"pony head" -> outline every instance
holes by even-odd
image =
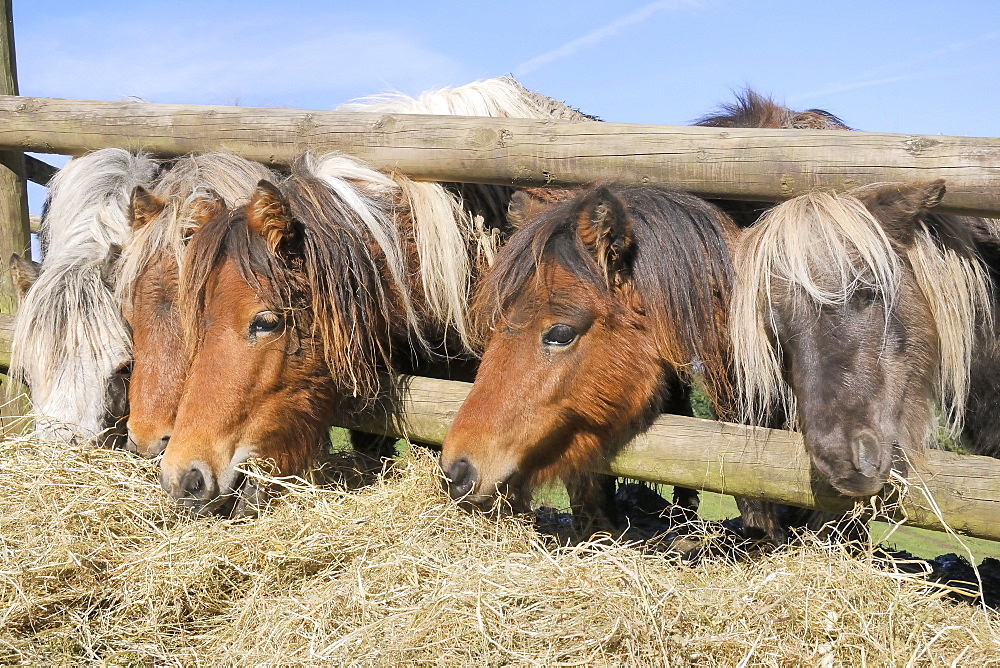
[[[317,166],[309,159],[298,162],[289,178],[278,184],[261,180],[246,206],[220,214],[197,229],[186,250],[182,274],[182,324],[189,347],[190,362],[172,434],[161,461],[161,484],[171,496],[201,512],[250,513],[260,492],[245,480],[238,467],[250,458],[268,459],[277,474],[299,474],[326,438],[333,412],[376,399],[391,369],[390,340],[395,334],[405,339],[413,316],[407,317],[409,302],[383,274],[386,260],[373,254],[378,246],[368,231],[367,224],[391,226],[391,204],[383,198],[393,181],[372,171],[372,181],[364,185],[342,181],[344,198],[317,175]],[[397,265],[386,277],[404,273]]]
[[[131,361],[130,335],[113,288],[120,250],[129,238],[128,205],[131,188],[152,181],[159,164],[142,155],[133,155],[121,149],[104,149],[70,161],[51,181],[40,236],[45,254],[41,266],[36,268],[18,257],[12,258],[12,271],[22,296],[13,336],[12,375],[30,388],[37,437],[48,439],[97,438],[100,443],[116,445],[124,441],[124,419],[127,413],[126,390]]]
[[[792,425],[801,430],[814,466],[841,494],[867,497],[880,491],[894,469],[904,472],[932,438],[935,408],[939,406],[955,431],[960,427],[968,383],[968,367],[974,326],[988,301],[984,271],[976,258],[967,232],[945,218],[927,215],[945,193],[943,180],[915,184],[870,186],[845,195],[823,192],[803,195],[775,207],[741,238],[736,253],[737,279],[729,318],[744,420],[760,422],[771,411],[782,408]]]
[[[680,384],[701,373],[712,396],[721,406],[728,403],[727,361],[724,306],[729,287],[728,243],[733,224],[719,211],[697,197],[660,188],[597,186],[567,201],[538,208],[539,216],[525,223],[505,246],[477,293],[474,307],[486,344],[476,381],[444,440],[441,462],[451,496],[483,507],[502,496],[515,510],[527,509],[533,486],[556,475],[568,479],[583,475],[646,427],[665,406],[683,392]]]

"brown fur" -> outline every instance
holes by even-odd
[[[454,497],[487,506],[499,492],[517,509],[526,509],[533,486],[555,475],[574,482],[646,427],[695,375],[702,378],[721,415],[731,413],[726,319],[730,274],[728,247],[735,233],[732,223],[717,209],[693,196],[661,188],[630,186],[600,186],[584,191],[569,201],[549,207],[514,234],[476,295],[474,312],[487,344],[475,384],[449,431],[442,452],[442,464]],[[555,344],[565,333],[567,327],[576,335],[569,343]]]
[[[392,392],[396,370],[407,370],[412,357],[430,357],[447,346],[450,332],[434,322],[424,291],[413,216],[405,190],[372,171],[370,180],[332,186],[315,173],[309,158],[295,163],[291,176],[276,185],[262,182],[247,206],[220,216],[200,227],[189,244],[182,279],[182,324],[192,357],[173,436],[161,462],[162,483],[169,493],[203,512],[248,512],[256,491],[236,469],[248,456],[270,460],[278,474],[299,474],[325,439],[336,414],[367,406]],[[376,212],[392,226],[404,263],[405,284],[394,281],[385,252],[364,217]],[[363,176],[363,167],[351,163],[346,173]]]

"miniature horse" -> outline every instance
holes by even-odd
[[[97,438],[100,445],[118,445],[124,442],[122,423],[126,414],[126,392],[130,362],[130,336],[112,287],[122,245],[127,245],[130,234],[127,214],[129,194],[134,187],[150,183],[160,167],[157,162],[142,154],[134,155],[120,149],[103,149],[69,161],[51,181],[39,235],[44,256],[40,266],[14,255],[10,264],[21,299],[12,342],[12,378],[29,385],[35,420],[35,435],[40,438],[66,440]]]
[[[969,380],[969,366],[974,332],[989,302],[986,279],[967,227],[954,217],[927,215],[945,193],[943,180],[908,185],[894,184],[865,187],[846,194],[818,192],[797,197],[771,209],[741,237],[734,253],[736,276],[730,319],[737,382],[744,418],[759,419],[776,409],[788,417],[789,425],[801,431],[815,469],[840,493],[860,498],[880,492],[894,469],[906,473],[908,463],[919,459],[925,445],[934,441],[934,409],[939,406],[956,432],[961,423]]]
[[[395,181],[339,153],[315,159],[306,155],[295,164],[291,175],[277,184],[261,181],[247,206],[223,213],[200,227],[188,245],[181,285],[182,323],[192,356],[172,435],[161,462],[161,482],[171,496],[201,512],[252,513],[258,490],[244,480],[237,467],[252,456],[270,460],[276,472],[291,474],[303,471],[338,413],[366,406],[386,390],[399,347],[427,347],[434,315],[420,288],[421,275],[413,242],[414,230],[394,226],[413,218]],[[446,220],[420,216],[420,224],[448,224]],[[333,178],[331,174],[349,173],[351,180]]]
[[[961,429],[972,335],[987,345],[993,330],[984,326],[986,295],[979,259],[991,239],[996,249],[996,241],[981,220],[927,214],[943,193],[943,183],[934,182],[907,187],[876,187],[856,192],[856,198],[814,193],[779,206],[741,238],[736,254],[740,258],[731,320],[742,421],[802,428],[815,468],[844,494],[864,496],[882,488],[893,460],[903,455],[916,457],[930,437],[929,420],[940,402],[954,433]],[[823,110],[791,111],[748,89],[732,104],[696,122],[702,126],[851,130],[841,119]],[[773,205],[733,202],[723,206],[745,227]],[[973,367],[971,405],[978,405],[976,388],[992,381]],[[877,320],[880,313],[886,322],[867,331],[861,323]],[[970,239],[970,230],[980,229],[975,245]],[[880,401],[870,402],[871,393],[881,390]],[[783,328],[784,344],[776,340],[778,327]],[[809,340],[824,341],[810,349]]]
[[[646,428],[666,407],[677,402],[685,385],[699,375],[721,419],[731,416],[732,400],[728,371],[729,349],[726,321],[732,270],[728,248],[738,231],[728,217],[715,207],[691,195],[659,187],[597,186],[542,211],[514,233],[476,294],[473,311],[487,345],[475,383],[444,440],[441,462],[451,496],[484,508],[502,498],[516,511],[528,510],[533,487],[548,478],[561,477],[582,496],[592,485],[589,471]]]
[[[261,182],[249,204],[208,221],[193,235],[185,255],[181,289],[181,320],[192,357],[173,432],[161,461],[161,484],[169,495],[200,513],[250,514],[260,491],[238,469],[250,457],[269,460],[276,475],[299,474],[312,458],[338,414],[366,407],[392,391],[396,372],[410,370],[421,359],[449,363],[473,356],[465,314],[469,286],[492,259],[506,228],[504,214],[512,189],[487,186],[454,187],[381,174],[346,156],[333,154],[317,158],[302,156],[288,178],[276,183]],[[462,113],[585,120],[581,113],[528,91],[511,79],[497,79],[423,95],[417,100],[394,98],[361,107],[370,110]]]
[[[123,250],[117,277],[117,290],[125,318],[131,328],[133,361],[128,393],[129,413],[127,425],[129,449],[147,457],[161,455],[170,437],[187,369],[187,350],[182,337],[177,307],[179,267],[188,239],[201,224],[229,208],[246,204],[260,180],[276,178],[274,172],[259,164],[226,153],[209,153],[178,158],[158,180],[151,191],[137,185],[131,194],[130,215],[132,234],[130,242]]]

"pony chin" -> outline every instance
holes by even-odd
[[[486,510],[498,509],[515,513],[530,512],[533,493],[537,487],[555,479],[567,479],[578,476],[581,471],[592,470],[594,464],[602,459],[601,438],[594,434],[579,432],[557,439],[545,439],[565,443],[564,447],[541,447],[525,452],[517,448],[475,448],[476,452],[455,445],[458,434],[451,435],[451,441],[442,453],[441,466],[444,473],[444,486],[453,499],[465,506]]]

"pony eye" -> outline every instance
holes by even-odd
[[[272,334],[280,329],[283,323],[283,319],[281,315],[272,311],[264,311],[255,315],[251,321],[249,327],[249,332],[251,336]]]
[[[119,376],[130,376],[132,369],[132,362],[130,361],[120,365],[116,370],[115,374]]]
[[[549,328],[542,336],[542,341],[545,345],[554,346],[565,346],[575,341],[578,335],[576,329],[571,326],[564,324],[556,324]]]
[[[878,301],[881,296],[879,292],[872,288],[859,288],[853,292],[852,296],[855,301],[865,306],[869,306]]]

